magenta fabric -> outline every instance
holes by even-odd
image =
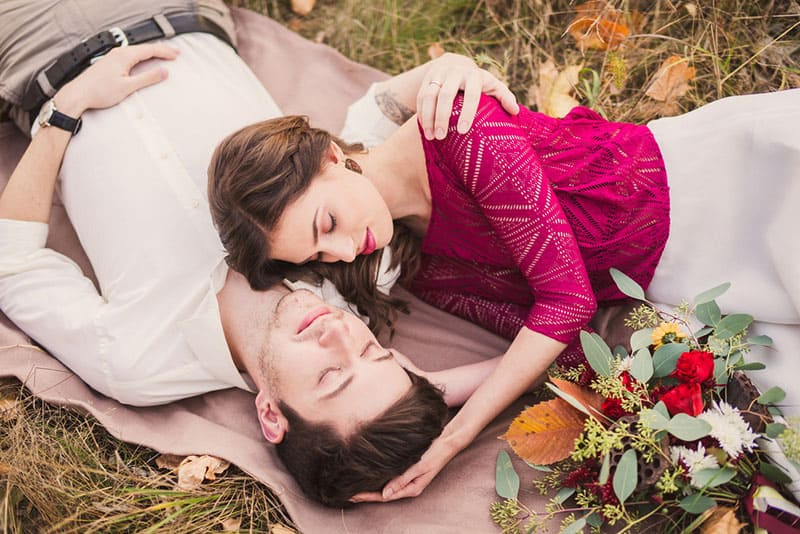
[[[568,344],[592,317],[598,303],[611,304],[624,298],[608,274],[612,266],[622,271],[647,288],[667,240],[669,228],[669,197],[666,173],[659,148],[647,126],[609,122],[588,108],[576,108],[561,120],[522,108],[518,116],[509,116],[493,98],[483,96],[474,125],[466,135],[457,134],[456,126],[463,100],[457,99],[446,139],[429,141],[421,134],[432,198],[431,219],[422,245],[423,263],[411,286],[411,292],[428,303],[479,324],[507,338],[513,338],[522,326]]]

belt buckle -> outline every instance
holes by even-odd
[[[118,44],[118,46],[128,46],[128,40],[126,35],[124,31],[120,28],[115,26],[108,29],[107,31],[112,34],[115,40]]]

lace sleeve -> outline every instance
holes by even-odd
[[[461,109],[462,99],[458,97],[451,119],[447,138],[435,142],[440,162],[454,174],[457,181],[475,201],[492,230],[527,282],[534,299],[524,323],[528,328],[563,342],[569,342],[590,319],[596,309],[596,303],[587,272],[571,227],[546,177],[524,129],[518,123],[519,117],[510,117],[493,98],[482,96],[474,125],[468,133],[463,135],[457,133],[456,126]],[[475,254],[485,256],[487,251]]]

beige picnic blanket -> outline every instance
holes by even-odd
[[[497,439],[526,402],[523,398],[490,425],[470,447],[454,459],[419,498],[388,504],[364,504],[344,510],[325,508],[304,498],[277,458],[271,446],[262,439],[255,416],[252,395],[241,390],[226,390],[154,408],[130,408],[95,392],[47,353],[31,346],[31,340],[0,313],[0,376],[16,376],[36,395],[49,402],[69,406],[89,413],[115,436],[124,441],[141,444],[162,453],[185,454],[211,454],[228,460],[267,485],[278,496],[303,533],[487,533],[499,531],[490,520],[489,505],[497,499],[494,489],[496,457],[500,449],[509,449],[505,442]],[[307,113],[314,123],[337,132],[342,125],[347,105],[361,95],[371,82],[385,78],[385,74],[351,61],[329,47],[307,41],[268,18],[243,9],[234,9],[241,54],[285,113]],[[471,324],[427,306],[405,294],[412,303],[412,314],[401,319],[393,345],[414,359],[422,368],[435,369],[470,362],[502,354],[507,342]],[[90,275],[91,268],[62,206],[56,201],[51,221],[48,246],[69,255]],[[0,187],[4,186],[26,145],[26,139],[8,122],[0,124]],[[547,499],[536,494],[530,482],[535,472],[516,459],[513,463],[522,475],[521,501],[542,512]]]

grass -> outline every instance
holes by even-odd
[[[470,54],[506,80],[521,102],[530,104],[529,90],[537,82],[540,66],[550,58],[559,70],[570,65],[583,65],[577,98],[613,119],[641,122],[656,118],[663,110],[644,93],[664,59],[676,53],[697,69],[690,91],[676,103],[683,112],[727,95],[800,87],[800,3],[796,0],[611,0],[624,13],[643,12],[641,22],[619,51],[581,51],[565,31],[574,16],[575,3],[564,0],[321,0],[307,17],[293,15],[287,0],[239,0],[232,3],[269,15],[310,39],[329,44],[351,58],[396,74],[428,59],[428,47],[437,41],[445,50]],[[90,417],[45,404],[31,397],[16,381],[0,382],[0,397],[19,400],[18,414],[0,421],[0,532],[95,532],[136,531],[203,532],[223,529],[228,519],[245,532],[268,532],[277,525],[292,526],[278,500],[259,484],[234,468],[217,480],[193,492],[176,492],[174,475],[154,467],[155,452],[116,441]]]

